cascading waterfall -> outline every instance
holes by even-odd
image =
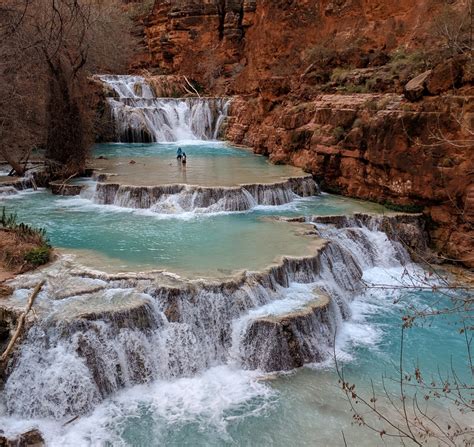
[[[318,230],[329,239],[314,256],[305,258],[284,258],[281,263],[260,273],[249,272],[233,280],[222,283],[186,283],[173,287],[147,283],[139,293],[136,281],[103,280],[105,291],[68,298],[66,304],[75,308],[82,302],[84,307],[99,294],[104,294],[110,310],[83,311],[68,319],[57,315],[59,304],[49,317],[38,321],[25,338],[16,357],[10,364],[5,390],[8,412],[26,417],[51,417],[59,419],[88,412],[106,396],[122,388],[159,379],[169,379],[191,376],[217,365],[232,364],[242,368],[269,371],[290,369],[308,362],[319,362],[329,357],[336,329],[350,316],[350,302],[364,291],[362,279],[363,270],[375,265],[389,253],[397,254],[384,261],[398,267],[410,259],[403,247],[378,229],[378,224],[370,219],[364,224],[360,222],[331,225],[328,219],[322,223],[316,223]],[[42,293],[48,298],[53,292],[49,283]]]
[[[114,75],[103,75],[98,78],[109,87],[112,92],[112,96],[107,98],[116,128],[116,136],[119,142],[169,142],[185,140],[208,140],[217,139],[222,125],[227,115],[230,100],[223,98],[157,98],[151,85],[141,76]]]
[[[205,187],[186,185],[136,186],[122,185],[110,183],[97,183],[94,190],[84,189],[81,193],[82,197],[102,205],[113,205],[125,208],[144,209],[149,209],[153,212],[167,214],[178,214],[184,212],[235,212],[249,210],[258,205],[277,206],[289,203],[298,197],[308,197],[318,194],[318,188],[311,176],[292,178],[275,184],[254,184],[235,187]]]

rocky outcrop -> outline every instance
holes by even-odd
[[[407,102],[398,94],[359,94],[355,95],[321,95],[309,101],[287,101],[275,105],[271,111],[263,112],[262,100],[234,99],[227,134],[230,140],[253,147],[257,152],[268,155],[273,162],[293,164],[313,174],[326,190],[346,195],[398,206],[400,210],[417,208],[424,211],[431,223],[430,232],[436,249],[451,259],[473,266],[473,240],[474,231],[472,217],[469,213],[471,205],[469,192],[474,184],[472,149],[472,136],[474,109],[474,97],[448,96],[427,98],[415,104]]]
[[[301,83],[300,76],[311,82],[327,81],[324,65],[338,66],[343,65],[363,68],[381,65],[387,61],[388,54],[397,48],[415,49],[420,45],[433,45],[435,34],[433,22],[441,13],[444,5],[428,0],[422,0],[414,4],[411,0],[382,1],[377,0],[359,1],[310,0],[303,2],[288,0],[205,0],[198,2],[191,0],[158,0],[146,21],[145,32],[150,57],[147,66],[171,73],[185,74],[216,93],[253,93],[257,90],[264,93],[276,88],[295,91]],[[455,9],[463,8],[465,1],[454,2]]]
[[[148,18],[146,29],[146,35],[150,53],[150,65],[172,73],[178,70],[205,84],[211,83],[223,76],[231,76],[240,69],[240,60],[243,48],[246,30],[251,25],[256,6],[256,0],[206,0],[198,2],[186,0],[160,0],[155,3],[154,11]]]
[[[415,262],[425,261],[430,260],[433,256],[428,247],[429,241],[429,236],[426,227],[426,223],[421,214],[397,214],[378,216],[357,213],[351,216],[314,216],[309,220],[316,224],[330,225],[340,229],[351,227],[356,228],[368,228],[381,231],[386,234],[388,238],[394,242],[402,243],[403,249],[407,251]]]
[[[3,436],[0,430],[0,447],[42,447],[46,445],[43,437],[39,430],[33,429],[20,435],[13,439]]]
[[[432,71],[428,70],[417,76],[411,80],[405,85],[404,92],[406,98],[411,101],[416,101],[420,99],[424,96],[426,89],[426,85],[427,81],[432,73]]]
[[[68,196],[72,196],[79,195],[81,191],[84,187],[84,185],[79,185],[69,184],[65,182],[59,181],[55,181],[48,183],[52,193],[56,195]]]
[[[320,295],[301,308],[285,314],[262,317],[250,322],[245,334],[242,344],[242,350],[243,366],[252,369],[259,369],[265,371],[284,371],[294,369],[313,362],[321,362],[329,356],[330,348],[333,344],[337,324],[334,320],[334,312],[331,308],[331,299],[323,293],[316,291],[314,295]]]

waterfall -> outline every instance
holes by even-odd
[[[204,187],[189,185],[134,186],[109,183],[96,183],[94,192],[89,189],[81,191],[81,196],[101,205],[113,205],[125,208],[146,209],[162,214],[177,214],[185,212],[211,213],[216,212],[230,212],[247,211],[258,205],[277,206],[289,203],[298,197],[308,197],[318,194],[318,188],[311,176],[290,178],[284,181],[272,184],[252,184],[235,187]]]
[[[222,98],[157,98],[151,85],[142,76],[112,75],[103,75],[98,77],[108,88],[111,96],[107,98],[115,125],[118,142],[169,142],[185,140],[204,140],[217,139],[223,123],[227,115],[230,100]]]
[[[6,404],[9,412],[26,417],[50,417],[59,419],[89,412],[105,397],[123,388],[160,379],[188,377],[218,365],[233,364],[241,368],[267,371],[288,370],[310,362],[320,362],[330,357],[335,334],[345,319],[350,318],[350,302],[364,292],[363,270],[375,266],[389,255],[386,265],[401,266],[410,259],[402,245],[388,236],[397,225],[396,217],[382,221],[370,216],[365,221],[324,218],[315,224],[327,240],[313,256],[301,258],[283,258],[280,263],[261,272],[247,272],[234,279],[223,282],[186,282],[176,286],[166,286],[147,280],[139,287],[139,280],[128,281],[116,279],[100,280],[102,289],[60,300],[50,280],[39,298],[52,300],[51,313],[37,322],[28,332],[15,357],[8,366],[9,375],[5,385]],[[389,233],[380,232],[381,223]],[[75,281],[81,281],[76,272]],[[91,287],[91,278],[85,282]]]

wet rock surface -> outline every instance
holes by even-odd
[[[302,176],[275,183],[242,185],[238,187],[204,187],[188,185],[136,186],[123,185],[112,183],[98,183],[93,198],[95,203],[107,205],[116,205],[121,207],[163,210],[171,196],[176,196],[176,202],[184,211],[191,211],[199,208],[217,211],[242,211],[251,209],[254,205],[281,205],[292,201],[295,194],[301,197],[307,197],[319,194],[318,186],[310,176]]]
[[[292,312],[280,315],[263,317],[255,320],[249,324],[244,337],[242,357],[244,366],[250,369],[260,369],[266,372],[288,370],[300,367],[307,363],[323,361],[327,358],[332,345],[336,326],[330,307],[331,299],[319,291],[315,291],[316,298],[308,303],[302,308]]]
[[[43,437],[41,433],[37,429],[33,429],[24,433],[13,439],[9,439],[3,436],[0,430],[0,447],[42,447],[46,445]]]

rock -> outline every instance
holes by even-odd
[[[71,196],[80,195],[81,190],[83,189],[83,185],[75,185],[64,183],[60,181],[56,181],[54,182],[50,182],[49,187],[50,185],[51,192],[56,195]]]
[[[404,90],[404,94],[406,98],[410,101],[414,102],[420,100],[423,96],[426,91],[426,83],[432,72],[430,69],[412,79],[405,85]]]
[[[333,339],[335,327],[335,322],[331,313],[330,298],[320,291],[314,290],[315,299],[310,301],[302,308],[286,314],[259,318],[250,323],[245,334],[241,350],[242,362],[247,369],[260,369],[268,372],[289,370],[303,366],[305,363],[322,361],[325,357],[329,346],[333,343]]]
[[[0,284],[0,298],[7,297],[9,296],[13,293],[13,289],[11,287],[4,284]]]
[[[2,435],[0,435],[0,447],[41,447],[45,446],[45,442],[43,437],[41,433],[37,429],[33,429],[29,431],[20,435],[14,439],[9,439]]]
[[[463,74],[463,68],[467,62],[461,58],[453,58],[439,64],[433,69],[428,78],[426,84],[426,88],[431,95],[438,95],[454,88],[459,87],[462,82]]]

